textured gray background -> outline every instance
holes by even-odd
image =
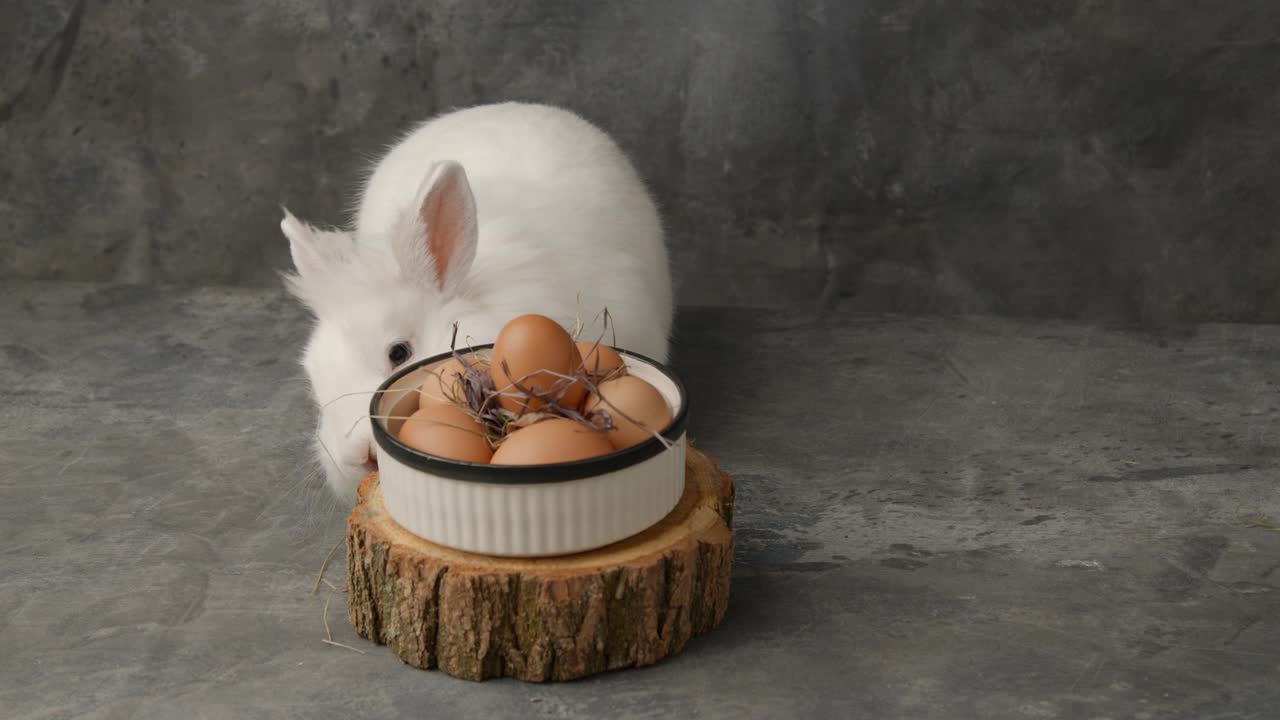
[[[1277,701],[1280,534],[1242,523],[1240,507],[1277,512],[1280,326],[1209,324],[1167,335],[1098,326],[1111,320],[1165,327],[1208,319],[1280,321],[1275,183],[1280,177],[1280,3],[1158,1],[502,2],[358,3],[8,0],[0,5],[0,714],[6,718],[340,718],[361,716],[719,718],[1275,718]],[[401,666],[388,652],[352,637],[340,589],[308,594],[319,559],[341,532],[345,513],[325,491],[305,446],[312,408],[294,360],[307,329],[303,310],[275,287],[288,253],[276,230],[278,201],[317,221],[338,222],[365,159],[408,123],[445,107],[511,98],[544,100],[572,107],[614,132],[653,184],[671,220],[681,299],[674,365],[693,392],[692,437],[738,477],[734,590],[726,623],[666,664],[562,685],[468,684]],[[952,319],[882,315],[865,310],[974,312]],[[335,637],[367,655],[322,645],[324,603]],[[822,318],[809,309],[847,294]],[[791,304],[764,314],[737,306]]]
[[[569,106],[610,130],[636,159],[669,214],[683,303],[811,303],[821,295],[856,291],[860,309],[1048,315],[1164,324],[1201,319],[1280,321],[1274,188],[1280,178],[1280,5],[1270,0],[1222,3],[1138,0],[868,0],[765,2],[418,2],[9,0],[0,7],[0,277],[270,285],[288,256],[275,228],[279,201],[318,221],[340,222],[365,159],[411,122],[448,107],[505,99],[535,99]]]

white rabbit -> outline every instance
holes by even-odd
[[[315,229],[286,211],[280,227],[289,241],[296,273],[286,277],[290,289],[313,313],[317,321],[301,361],[320,409],[315,446],[333,492],[350,502],[359,481],[372,467],[373,445],[367,410],[372,392],[396,367],[449,349],[453,322],[459,324],[459,345],[492,342],[505,323],[519,314],[539,312],[572,329],[578,310],[586,323],[607,307],[615,323],[618,345],[665,362],[673,311],[670,270],[658,211],[635,169],[607,134],[566,110],[533,104],[505,103],[460,110],[424,122],[393,146],[375,167],[364,188],[354,231]]]

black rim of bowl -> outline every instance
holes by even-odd
[[[651,438],[637,445],[605,455],[578,461],[539,465],[507,466],[464,462],[426,454],[402,443],[387,430],[384,422],[378,420],[381,399],[391,386],[406,375],[454,356],[452,352],[445,352],[404,366],[381,384],[371,400],[369,413],[375,440],[382,449],[402,464],[438,476],[461,481],[503,484],[533,484],[562,482],[602,475],[637,464],[663,452],[667,448],[656,438]],[[616,347],[619,353],[646,363],[661,372],[676,388],[680,405],[670,424],[660,435],[674,443],[685,433],[689,401],[685,386],[665,365],[638,353]],[[492,348],[493,343],[459,349],[459,355]]]

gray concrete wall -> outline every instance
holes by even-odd
[[[1277,182],[1280,178],[1280,4],[1265,0],[1207,3],[1188,0],[855,0],[679,2],[418,2],[9,0],[0,7],[0,277],[271,285],[288,257],[275,225],[280,201],[317,221],[340,222],[365,159],[410,122],[449,107],[503,99],[532,99],[567,105],[611,130],[636,159],[668,213],[682,301],[754,304],[815,302],[823,287],[867,309],[990,312],[1165,323],[1199,318],[1280,321]]]

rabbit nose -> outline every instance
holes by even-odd
[[[377,466],[378,462],[377,454],[375,449],[371,444],[367,451],[367,462],[375,467]]]

